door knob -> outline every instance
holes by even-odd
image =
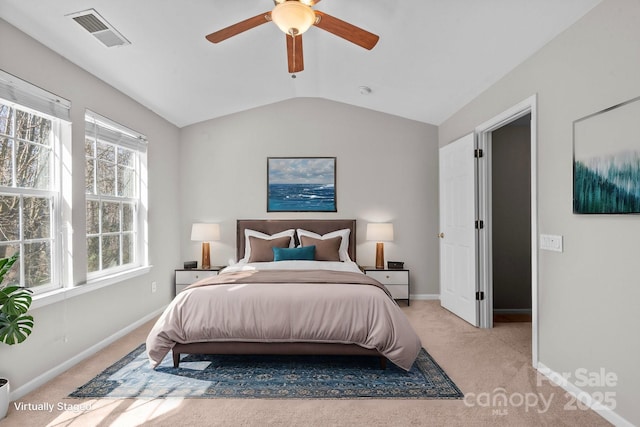
[[[439,238],[444,238],[444,236],[445,236],[443,232],[441,232],[436,236]]]

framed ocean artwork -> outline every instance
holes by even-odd
[[[640,214],[640,96],[628,101],[576,120],[573,124],[574,151],[573,170],[573,212],[577,214]]]
[[[337,212],[336,203],[336,157],[268,157],[267,162],[267,212]]]

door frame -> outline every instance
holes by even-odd
[[[477,147],[486,153],[485,161],[478,164],[478,182],[479,196],[478,200],[479,218],[484,220],[485,226],[484,233],[480,233],[478,244],[479,261],[478,266],[478,290],[484,293],[485,299],[480,301],[479,312],[480,328],[491,328],[493,324],[493,297],[492,274],[491,209],[491,135],[493,131],[527,114],[531,114],[531,169],[530,173],[531,183],[531,259],[532,325],[532,364],[535,369],[538,365],[538,237],[537,155],[537,96],[535,94],[478,126],[475,129]]]

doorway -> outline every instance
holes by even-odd
[[[491,132],[490,139],[491,167],[491,248],[493,322],[531,322],[531,173],[530,169],[531,157],[531,114],[527,114]]]
[[[537,130],[536,96],[534,95],[476,128],[474,132],[440,148],[439,176],[440,198],[440,298],[442,306],[473,325],[483,328],[493,328],[494,302],[500,307],[505,299],[510,309],[530,310],[532,330],[532,366],[537,369],[538,358],[537,306],[538,302],[537,207]],[[529,234],[522,244],[518,244],[520,269],[526,272],[518,278],[519,302],[499,285],[494,290],[494,274],[500,277],[507,276],[510,260],[507,245],[514,243],[503,240],[505,234],[513,233],[514,221],[518,224],[518,235]],[[498,141],[511,132],[509,127],[525,124],[519,131],[525,143],[514,148],[526,151],[515,167],[502,168],[504,162],[512,163],[511,155],[512,143],[506,146]],[[523,209],[513,210],[514,199],[513,191],[519,191],[518,200],[528,200]],[[499,188],[503,182],[515,179],[525,182],[517,187]],[[500,160],[495,178],[492,163]],[[494,194],[493,180],[497,181]],[[494,201],[497,211],[494,218]]]
[[[538,302],[537,203],[537,99],[534,95],[477,127],[475,131],[478,147],[487,153],[486,161],[478,163],[478,216],[485,219],[486,228],[484,233],[479,233],[478,244],[479,251],[478,268],[478,290],[487,296],[479,302],[480,327],[493,328],[494,309],[503,307],[510,312],[520,312],[531,316],[532,332],[532,366],[537,369],[538,359],[538,329],[537,306]],[[514,256],[504,254],[507,244],[515,244],[511,236],[504,237],[517,224],[519,236],[528,233],[529,238],[524,238],[524,244],[517,243],[519,273],[509,272],[510,266],[505,266]],[[511,192],[516,187],[525,195],[518,195],[518,203],[526,205],[517,209],[513,206],[516,202]],[[510,186],[492,182],[498,180],[512,179],[521,181],[517,186]],[[503,163],[512,155],[518,156],[518,167],[509,164],[503,168]],[[494,168],[498,176],[494,177]],[[515,285],[512,280],[519,281]]]

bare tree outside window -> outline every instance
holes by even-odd
[[[136,263],[136,244],[137,228],[136,213],[138,206],[138,152],[125,146],[101,137],[100,124],[96,123],[92,126],[88,124],[85,140],[85,154],[86,158],[85,181],[87,202],[86,206],[87,222],[86,230],[87,236],[87,270],[90,274],[127,266]],[[111,135],[107,132],[102,134]]]
[[[53,240],[52,214],[54,202],[57,193],[53,188],[53,124],[52,119],[0,100],[0,257],[9,257],[19,250],[21,254],[18,268],[14,267],[5,279],[10,283],[20,284],[31,288],[51,284],[52,278],[52,255]]]

